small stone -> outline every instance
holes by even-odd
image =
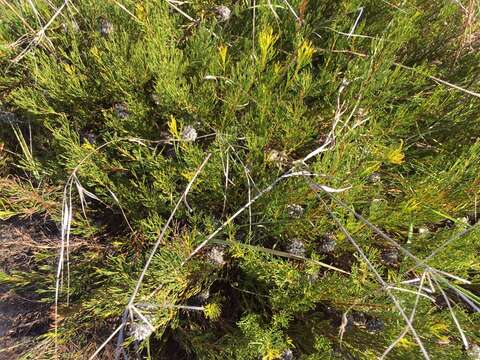
[[[368,319],[366,323],[366,330],[370,333],[376,333],[381,332],[384,328],[384,323],[381,319],[375,318],[370,318],[372,319]]]
[[[277,162],[280,157],[280,153],[276,150],[272,149],[274,150],[269,151],[267,155],[267,160],[273,162]]]
[[[369,181],[372,183],[379,183],[381,181],[381,177],[379,173],[372,173],[369,178]]]
[[[183,129],[181,136],[182,138],[182,140],[189,142],[194,142],[197,138],[197,132],[194,127],[193,127],[189,125]]]
[[[149,337],[152,333],[153,332],[150,326],[146,324],[143,320],[138,320],[133,323],[131,327],[131,331],[130,332],[132,337],[137,341],[142,341]]]
[[[352,324],[356,326],[361,327],[365,326],[367,322],[367,318],[365,314],[361,312],[354,312],[348,317],[348,321],[352,323]]]
[[[224,248],[220,246],[214,246],[209,252],[207,256],[208,256],[208,260],[213,264],[220,266],[222,266],[226,264]]]
[[[77,22],[76,21],[72,21],[68,24],[64,22],[60,24],[62,33],[68,33],[69,31],[70,30],[76,33],[80,31],[80,28]]]
[[[161,102],[160,97],[160,96],[156,94],[152,94],[151,97],[153,101],[155,104],[156,105],[160,105]]]
[[[418,233],[420,237],[424,237],[428,235],[430,232],[428,228],[424,226],[422,226],[418,228]]]
[[[303,207],[301,205],[295,204],[290,204],[288,205],[287,206],[287,214],[292,218],[298,219],[299,218],[303,215],[304,211]]]
[[[319,244],[318,249],[321,253],[330,253],[334,251],[336,247],[336,238],[333,234],[327,233],[321,240]]]
[[[363,108],[359,108],[357,112],[357,116],[363,118],[365,118],[368,114],[368,110]]]
[[[284,350],[280,356],[280,360],[293,360],[293,352],[289,349],[285,350]]]
[[[64,22],[60,24],[61,29],[62,33],[68,33],[70,30],[76,33],[80,31],[79,25],[74,21],[73,21],[68,24]]]
[[[287,247],[287,251],[292,254],[298,256],[304,257],[306,253],[305,247],[303,242],[299,239],[293,239]]]
[[[71,25],[72,29],[74,32],[78,32],[80,31],[80,27],[76,21],[72,21]]]
[[[105,37],[109,35],[113,32],[113,24],[109,22],[109,21],[105,19],[101,19],[100,22],[100,34]]]
[[[447,345],[451,343],[451,339],[447,336],[443,336],[441,337],[436,341],[438,345],[443,346]]]
[[[215,8],[215,13],[217,18],[220,22],[224,22],[228,21],[231,17],[231,11],[228,7],[224,6],[219,6]]]
[[[152,328],[148,325],[144,319],[138,317],[132,322],[130,329],[130,335],[137,341],[142,341],[149,337],[153,332]],[[150,304],[138,304],[141,309],[143,310],[142,313],[146,320],[151,324],[155,321],[152,315],[148,313],[148,310],[154,308],[154,306]]]
[[[394,248],[389,248],[384,250],[383,250],[381,254],[381,260],[385,265],[390,266],[397,266],[399,262],[399,257],[398,250]]]
[[[281,166],[281,165],[285,165],[288,161],[288,157],[285,151],[278,151],[274,149],[271,149],[266,155],[266,160],[271,163],[274,163]]]
[[[468,350],[467,349],[467,354],[471,360],[480,360],[480,346],[477,344],[470,344],[470,346]]]
[[[128,114],[128,109],[126,105],[121,103],[115,103],[113,107],[115,113],[119,118],[124,119],[128,117],[129,113]]]

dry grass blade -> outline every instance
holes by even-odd
[[[128,227],[133,234],[135,232],[130,223],[127,217],[123,208],[120,203],[119,199],[117,197],[114,192],[109,189],[107,189],[110,194],[117,204],[120,209],[121,212],[123,217],[125,220]]]
[[[285,3],[290,11],[293,15],[297,21],[301,22],[301,20],[291,5],[287,0],[284,0]]]
[[[290,176],[290,172],[288,172],[281,176],[276,179],[268,186],[260,192],[243,206],[234,214],[231,216],[221,225],[212,233],[199,245],[197,247],[182,263],[182,266],[203,249],[208,243],[211,240],[221,231],[237,217],[253,204],[256,201],[262,196],[273,189],[280,181],[289,176]]]
[[[230,170],[229,163],[229,159],[228,150],[227,148],[226,155],[226,159],[224,162],[223,153],[221,155],[221,160],[224,173],[225,180],[224,187],[224,198],[221,218],[222,216],[222,219],[226,209],[228,190],[228,184],[231,182],[229,178],[229,168]]]
[[[465,347],[468,349],[468,342],[464,333],[455,315],[448,299],[445,293],[438,283],[437,276],[443,281],[448,282],[443,276],[449,277],[465,283],[470,283],[470,282],[459,277],[431,267],[427,265],[401,246],[382,231],[359,214],[347,206],[347,205],[337,198],[329,193],[327,193],[329,197],[346,209],[354,214],[356,218],[362,221],[370,227],[383,238],[417,262],[417,265],[421,265],[425,267],[425,270],[428,274],[427,279],[432,278],[441,292],[450,310],[453,319],[458,329]],[[341,228],[345,235],[352,243],[358,252],[360,248],[348,234],[343,226],[335,216],[324,200],[320,198],[327,210]],[[416,339],[417,343],[421,346],[423,355],[429,356],[426,352],[419,341],[418,335],[415,335],[416,333],[413,327],[406,317],[405,312],[395,304],[406,321],[409,329]],[[374,272],[379,280],[384,283],[384,282],[374,268],[371,268]],[[388,292],[389,296],[394,296],[389,292]],[[369,259],[363,258],[366,262]],[[396,304],[396,300],[392,299]]]
[[[119,331],[123,329],[124,325],[123,323],[119,325],[112,333],[96,350],[89,358],[89,360],[94,360],[100,353],[103,349],[114,337]]]
[[[114,3],[124,11],[137,22],[141,24],[143,23],[129,10],[122,4],[115,0],[113,0]]]
[[[42,24],[42,20],[41,22],[40,16],[36,7],[32,1],[33,0],[28,0],[28,2],[33,11],[36,18],[39,26],[43,25]]]
[[[452,306],[448,297],[442,287],[438,281],[435,276],[432,276],[432,279],[435,283],[445,301],[450,312],[452,318],[458,330],[463,343],[465,349],[469,350],[469,344],[464,332],[453,310]]]
[[[430,300],[431,301],[435,301],[433,298],[427,295],[422,292],[415,291],[403,288],[392,286],[389,285],[388,288],[394,290],[405,292],[413,294],[416,294]]]
[[[364,9],[364,7],[359,7],[361,8],[358,8],[359,13],[349,33],[348,37],[350,38],[354,33],[362,16]]]
[[[414,306],[410,315],[410,322],[413,323],[414,318],[419,301],[426,275],[426,272],[424,272],[421,277],[419,287],[415,301]],[[398,343],[405,337],[409,330],[408,326],[406,326],[404,330],[402,332],[397,338],[384,352],[380,358],[380,360],[382,360],[387,356],[389,352],[391,352]]]
[[[171,0],[165,0],[169,5],[170,6],[183,16],[190,21],[194,23],[196,22],[196,19],[193,18],[177,6],[176,7],[175,3],[180,4],[180,2],[175,1]],[[207,30],[211,35],[217,39],[218,39],[218,35],[217,35],[212,31],[208,29]],[[181,3],[182,5],[183,3],[183,2]]]
[[[348,275],[352,274],[351,273],[336,267],[317,260],[312,259],[302,256],[286,252],[253,245],[245,244],[241,244],[241,246],[256,250],[273,255],[302,261],[314,263],[328,269],[342,273]],[[232,244],[227,241],[216,240],[215,243],[228,246]]]
[[[474,230],[478,229],[480,226],[480,222],[477,222],[476,224],[466,229],[459,234],[451,237],[448,239],[443,243],[437,247],[435,249],[430,255],[423,259],[423,262],[426,263],[434,257],[439,253],[447,246],[454,241],[455,241],[467,235]],[[418,265],[416,265],[408,270],[407,272],[413,271],[414,269],[418,267]]]
[[[57,332],[58,334],[58,308],[59,300],[62,284],[63,265],[66,257],[67,265],[68,286],[69,284],[69,252],[68,250],[70,233],[70,229],[72,218],[72,203],[71,198],[73,178],[71,176],[64,189],[62,211],[61,238],[61,244],[56,276],[55,294],[54,315],[55,322],[54,326],[55,338],[55,353],[57,353],[58,347]],[[69,290],[67,286],[67,295]],[[68,300],[68,294],[67,296],[67,302]]]
[[[428,271],[436,274],[445,276],[458,281],[462,282],[466,284],[470,284],[471,282],[460,277],[435,268],[430,267],[430,266],[406,249],[398,244],[397,242],[376,226],[357,212],[349,207],[349,206],[337,197],[333,195],[329,192],[324,191],[322,187],[310,181],[311,188],[317,190],[321,190],[325,192],[331,199],[343,208],[351,213],[359,220],[369,227],[376,233],[385,240],[389,242],[390,244],[403,253],[415,262],[417,266],[422,266]]]
[[[335,134],[336,128],[339,123],[342,116],[346,111],[345,103],[340,101],[342,93],[348,84],[348,82],[344,79],[341,84],[339,88],[336,101],[337,103],[331,130],[328,134],[323,144],[319,147],[305,156],[300,162],[300,163],[304,164],[310,159],[315,157],[319,154],[326,151],[330,150],[335,144]]]
[[[413,71],[434,81],[438,83],[452,88],[458,90],[467,94],[475,97],[480,98],[480,93],[475,92],[471,90],[464,88],[454,84],[447,81],[431,75],[427,75],[420,72],[414,68],[397,62],[393,62],[393,64],[400,67],[408,70]],[[335,30],[327,27],[327,29],[344,36],[350,37],[354,37],[374,39],[379,40],[379,38],[369,36],[365,35],[359,35],[351,33],[347,33]],[[348,50],[336,50],[333,52],[347,52],[351,54],[357,55],[361,57],[368,57],[368,55],[360,53],[353,52]],[[385,41],[390,41],[388,40],[382,39]],[[320,37],[316,32],[315,34]]]
[[[247,187],[248,203],[251,203],[251,184],[249,176],[249,174],[246,168],[244,168],[244,170],[247,182]],[[251,206],[248,207],[249,223],[249,234],[253,233],[252,232],[252,210]]]
[[[141,312],[141,311],[132,304],[130,307],[130,308],[145,324],[149,327],[152,332],[155,331],[155,328],[150,322]]]
[[[279,17],[275,10],[273,4],[272,6],[271,0],[267,0],[268,7],[269,7],[275,18],[277,21],[279,18]]]
[[[274,255],[282,257],[310,262],[314,263],[328,269],[345,274],[350,275],[350,273],[349,272],[323,262],[305,257],[282,251],[261,247],[259,246],[247,245],[245,246],[251,247],[257,250]]]
[[[53,22],[61,13],[67,4],[68,4],[69,0],[65,0],[61,6],[55,12],[50,19],[41,29],[37,31],[33,39],[29,44],[13,61],[13,62],[17,62],[21,60],[31,49],[34,45],[38,44],[42,41],[45,36],[45,33],[48,28]],[[53,45],[49,44],[53,47]]]
[[[132,138],[121,138],[107,142],[94,149],[81,160],[74,169],[68,179],[65,185],[63,194],[62,207],[61,240],[61,244],[58,264],[57,268],[55,294],[55,319],[57,319],[59,298],[61,290],[63,271],[63,266],[65,259],[67,264],[67,284],[69,285],[70,272],[69,269],[69,249],[70,231],[73,211],[72,198],[72,189],[74,182],[78,190],[82,208],[84,210],[85,202],[84,194],[94,199],[99,200],[94,194],[83,188],[77,177],[77,172],[80,168],[91,156],[107,146],[120,141],[127,141],[138,142],[140,139]],[[69,300],[69,295],[67,290],[67,305]]]
[[[202,306],[195,306],[179,305],[171,304],[168,304],[161,306],[165,308],[170,308],[186,310],[197,311],[203,311],[206,309]]]
[[[232,157],[232,161],[234,161],[237,165],[239,162],[240,166],[244,169],[244,171],[247,175],[251,183],[257,192],[260,192],[260,190],[256,184],[254,180],[248,167],[245,165],[237,151],[235,150],[234,146],[230,145],[228,148],[232,150],[232,154],[233,154],[235,158]],[[229,182],[233,185],[235,184],[231,181]]]
[[[141,273],[138,279],[134,289],[132,293],[128,304],[123,314],[122,319],[122,324],[125,325],[127,320],[128,315],[142,284],[144,278],[157,250],[161,243],[173,219],[176,212],[187,195],[196,179],[199,175],[210,158],[212,154],[209,153],[198,168],[181,196],[178,200],[167,221],[163,227],[161,232],[156,242],[153,247]],[[116,358],[118,358],[120,353],[119,350],[123,341],[123,326],[117,340],[117,345]]]
[[[447,282],[448,287],[454,291],[464,302],[470,306],[473,311],[480,313],[480,296],[479,296],[464,288],[455,284],[453,284],[449,282]]]
[[[452,83],[446,81],[434,76],[423,74],[414,68],[409,66],[404,65],[396,62],[393,62],[393,64],[402,68],[410,70],[427,77],[428,78],[436,82],[447,86],[473,96],[480,98],[480,93],[475,92],[461,87]]]
[[[102,201],[95,195],[87,190],[83,187],[75,174],[73,177],[79,196],[83,214],[85,218],[87,218],[86,213],[86,201],[85,196],[100,202]]]
[[[69,303],[70,271],[69,251],[70,245],[70,233],[73,213],[72,194],[73,183],[78,189],[82,208],[84,211],[85,203],[85,195],[92,198],[101,201],[94,194],[88,191],[82,186],[77,177],[77,172],[84,163],[92,156],[100,150],[112,144],[122,141],[128,141],[138,143],[145,146],[144,141],[148,142],[148,140],[133,138],[120,138],[105,143],[94,149],[81,160],[73,170],[66,183],[64,188],[62,204],[61,242],[59,257],[57,268],[55,286],[55,308],[54,312],[55,322],[55,335],[58,333],[58,306],[63,283],[63,277],[64,263],[66,263],[67,273],[67,307]],[[55,352],[57,352],[58,344],[57,336],[55,336]],[[118,202],[115,194],[111,193],[114,199]]]
[[[34,30],[28,23],[15,9],[11,4],[10,1],[4,0],[0,0],[1,3],[7,6],[24,25],[26,27],[32,32],[34,32]]]
[[[429,355],[424,346],[417,332],[414,328],[411,321],[407,316],[398,299],[394,296],[381,276],[370,261],[361,248],[343,225],[335,215],[328,205],[320,197],[320,199],[327,211],[334,220],[340,229],[355,248],[384,289],[387,294],[393,302],[395,306],[400,313],[420,348],[423,355],[425,359],[430,359]]]
[[[323,27],[326,29],[336,33],[342,35],[349,37],[365,38],[367,39],[378,40],[389,41],[382,38],[372,36],[355,34],[351,33],[353,34],[342,32],[330,27]],[[318,35],[317,33],[316,35],[320,37],[319,33]]]
[[[37,179],[41,176],[37,168],[38,167],[35,161],[33,156],[32,147],[28,145],[22,132],[20,128],[17,124],[11,124],[14,134],[21,148],[25,164]]]
[[[195,22],[195,19],[193,18],[178,7],[176,6],[174,2],[170,0],[166,0],[169,5],[183,16],[189,20],[193,22]]]
[[[175,214],[183,200],[189,192],[194,182],[199,175],[210,158],[212,154],[210,152],[196,171],[194,175],[188,184],[179,200],[177,202],[162,230],[154,246],[151,251],[146,263],[140,275],[134,290],[131,296],[130,300],[129,305],[133,305],[136,295],[137,295],[147,271],[154,256],[169,226],[173,219]]]
[[[478,313],[480,313],[480,307],[475,304],[472,300],[461,292],[454,288],[454,290],[461,299],[470,306],[472,310]]]
[[[242,213],[261,197],[272,190],[278,183],[287,178],[294,177],[305,177],[318,176],[318,174],[314,174],[306,171],[300,171],[294,172],[290,170],[285,173],[276,179],[269,185],[261,191],[243,206],[235,213],[231,216],[211,234],[182,262],[182,266],[198,253],[219,233],[229,224]],[[326,189],[330,189],[333,191],[343,191],[347,189],[341,189],[339,190],[331,188],[325,186]]]

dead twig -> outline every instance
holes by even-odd
[[[357,243],[350,235],[350,234],[323,199],[319,198],[329,214],[339,227],[340,229],[355,248],[384,289],[387,294],[393,302],[395,306],[403,318],[416,341],[420,348],[423,355],[426,360],[430,359],[429,355],[424,346],[417,332],[414,328],[412,323],[410,319],[406,314],[400,303],[387,286],[387,285],[381,276],[365,254],[361,248]]]
[[[117,342],[116,358],[118,358],[120,353],[119,350],[123,341],[124,336],[123,331],[129,314],[131,315],[131,308],[134,304],[137,295],[143,282],[143,280],[152,261],[156,252],[162,241],[173,219],[176,212],[189,192],[194,182],[197,178],[210,158],[212,154],[209,153],[196,171],[194,175],[187,185],[183,193],[177,202],[162,230],[156,242],[153,247],[141,273],[138,279],[122,318],[122,327],[119,331],[119,335]]]

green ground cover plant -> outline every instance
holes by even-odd
[[[43,327],[34,337],[13,346],[18,356],[25,359],[327,359],[480,359],[480,249],[477,208],[480,192],[480,7],[475,1],[239,0],[235,1],[113,0],[104,1],[0,0],[0,216],[3,235],[0,278],[5,299],[25,298],[42,305],[37,314]],[[18,232],[29,232],[32,226],[47,236],[19,237]]]

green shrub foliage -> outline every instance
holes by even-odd
[[[477,213],[480,150],[479,9],[474,1],[321,1],[317,0],[263,1],[99,1],[37,1],[0,1],[0,157],[1,161],[0,216],[4,221],[41,215],[58,223],[59,234],[51,246],[33,247],[28,271],[18,268],[0,273],[12,290],[20,293],[33,288],[43,302],[53,305],[50,330],[38,339],[35,349],[26,349],[25,358],[87,359],[121,324],[125,325],[99,353],[99,359],[128,354],[154,359],[377,359],[398,338],[387,359],[416,359],[424,357],[418,339],[431,359],[465,359],[479,347],[480,270]],[[131,295],[164,226],[166,230],[152,258],[132,306]],[[59,233],[66,225],[65,209],[72,210],[68,245]],[[415,329],[408,328],[395,300]],[[187,188],[171,221],[167,220]]]

